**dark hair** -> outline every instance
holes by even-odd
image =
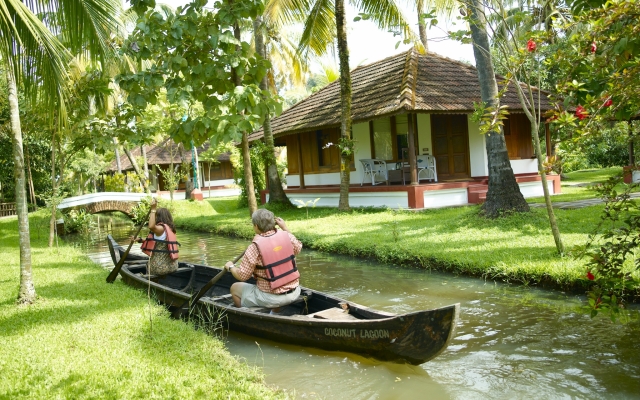
[[[172,216],[170,212],[167,208],[158,208],[156,211],[156,224],[159,223],[163,223],[168,226],[170,227],[174,234],[178,234],[174,224]]]

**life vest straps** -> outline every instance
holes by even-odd
[[[295,253],[288,233],[284,231],[276,231],[265,236],[255,235],[253,242],[262,257],[262,261],[265,265],[261,266],[255,265],[256,269],[264,270],[265,277],[257,276],[260,278],[268,281],[272,290],[280,287],[299,278],[300,274],[296,266],[295,259]]]
[[[150,256],[154,253],[168,253],[173,261],[179,259],[179,252],[178,248],[181,244],[177,240],[175,235],[171,229],[163,223],[159,223],[158,225],[162,225],[164,227],[166,235],[166,240],[155,239],[153,232],[150,232],[146,239],[141,246],[141,250],[146,254]],[[166,250],[156,249],[158,243],[165,243],[167,246]]]
[[[269,276],[272,276],[272,278],[267,278],[259,276],[257,277],[271,282],[272,282],[282,278],[290,274],[294,273],[298,271],[297,266],[295,260],[295,255],[291,255],[291,256],[270,264],[266,266],[255,266],[256,269],[269,270],[268,273]],[[291,261],[293,265],[291,269],[279,275],[275,276],[274,275],[273,267],[278,265],[283,264],[290,261]]]

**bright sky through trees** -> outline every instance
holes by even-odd
[[[402,44],[396,49],[396,43],[401,40],[400,36],[393,37],[393,33],[380,31],[372,22],[361,20],[357,22],[352,21],[358,14],[347,2],[347,14],[348,38],[351,69],[363,64],[368,64],[399,53],[408,49],[411,46]],[[430,51],[452,59],[475,64],[472,46],[470,44],[466,45],[448,39],[443,40],[447,29],[454,30],[462,29],[461,25],[451,26],[451,23],[445,23],[444,17],[439,17],[439,27],[431,28],[428,32]],[[413,28],[417,35],[417,16],[415,11],[410,10],[405,2],[401,0],[400,4],[408,19],[414,22]],[[158,0],[156,1],[175,7],[186,4],[190,0]]]

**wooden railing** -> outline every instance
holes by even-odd
[[[0,217],[7,216],[15,215],[17,214],[16,207],[16,203],[0,203]]]

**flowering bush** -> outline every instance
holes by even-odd
[[[578,119],[582,120],[588,117],[588,113],[584,107],[580,105],[579,104],[576,108],[575,115]]]
[[[533,39],[529,39],[527,42],[527,49],[529,52],[533,52],[536,50],[537,46],[535,42]]]
[[[614,177],[594,188],[605,201],[605,205],[600,223],[591,235],[586,245],[577,247],[573,250],[573,254],[579,257],[587,256],[586,278],[594,283],[587,294],[592,317],[596,316],[600,311],[607,311],[614,322],[623,307],[625,298],[637,294],[640,283],[640,259],[634,255],[640,243],[640,206],[630,198],[630,192],[639,185],[625,185],[621,193],[616,189],[622,182],[622,177]]]

